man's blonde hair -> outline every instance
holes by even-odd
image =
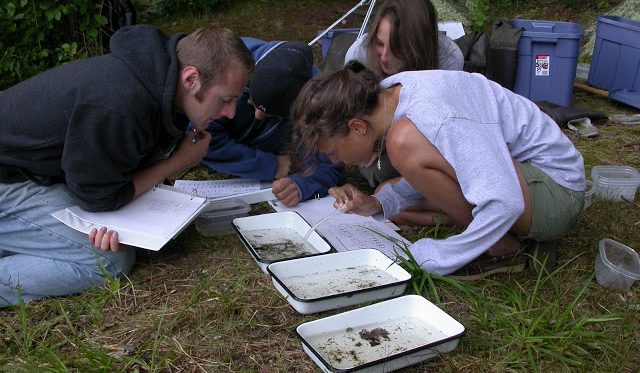
[[[224,81],[231,66],[245,70],[248,75],[253,71],[254,63],[250,52],[237,34],[227,28],[203,27],[194,31],[180,40],[176,46],[180,68],[191,66],[197,68],[201,76],[201,91],[204,91],[213,85]]]

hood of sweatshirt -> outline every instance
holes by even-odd
[[[147,25],[133,25],[118,30],[112,37],[110,41],[110,49],[113,56],[123,61],[133,73],[141,84],[162,107],[162,119],[164,127],[171,137],[180,136],[184,129],[176,127],[174,121],[174,102],[180,65],[177,56],[176,48],[178,41],[186,35],[185,33],[178,33],[168,37],[158,29]]]

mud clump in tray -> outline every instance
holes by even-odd
[[[269,262],[317,254],[319,252],[292,229],[284,228],[272,228],[270,229],[263,229],[248,231],[244,234],[256,254],[261,260]]]
[[[364,329],[359,332],[360,337],[368,342],[372,347],[381,344],[383,340],[390,340],[389,333],[386,329],[378,327],[373,329],[370,331]]]
[[[256,253],[262,260],[269,261],[275,261],[288,258],[291,258],[308,255],[314,253],[315,251],[306,247],[308,245],[299,244],[289,240],[280,243],[266,244],[260,247],[255,248]]]

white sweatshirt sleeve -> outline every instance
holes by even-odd
[[[390,216],[394,215],[419,202],[423,199],[422,195],[416,191],[413,187],[406,179],[402,178],[398,183],[394,184],[387,183],[373,196],[380,201],[383,208],[384,217],[387,218]]]
[[[436,146],[454,169],[463,193],[468,202],[475,206],[472,211],[472,223],[461,233],[443,240],[421,239],[412,244],[409,249],[420,265],[427,270],[440,274],[448,274],[460,268],[486,251],[496,242],[507,233],[524,210],[524,201],[516,172],[499,124],[495,123],[481,123],[459,118],[454,118],[443,124],[435,141]],[[385,217],[396,213],[410,203],[416,192],[410,193],[412,187],[407,183],[393,187],[383,188],[376,196],[382,203]]]

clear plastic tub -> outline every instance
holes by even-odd
[[[609,289],[624,292],[629,291],[634,282],[640,279],[640,258],[636,252],[631,248],[611,239],[604,239],[599,242],[599,253],[595,262],[596,280],[600,285]]]
[[[591,172],[591,178],[596,186],[595,195],[601,198],[617,201],[634,201],[637,188],[640,184],[640,173],[632,167],[626,166],[594,166]]]
[[[210,202],[208,206],[204,210],[195,221],[196,230],[203,236],[207,237],[233,233],[233,229],[232,222],[235,218],[247,216],[251,209],[250,205],[241,200],[235,199]]]
[[[592,199],[595,189],[595,184],[590,180],[586,180],[586,185],[584,197],[585,202],[584,203],[584,209],[586,209],[591,205]]]

